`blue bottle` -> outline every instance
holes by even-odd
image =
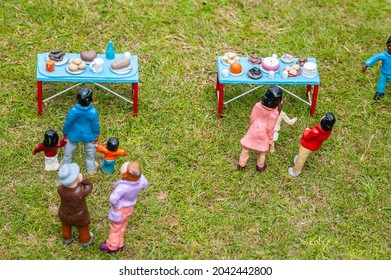
[[[114,59],[115,57],[115,52],[113,42],[110,40],[108,43],[106,50],[106,59]]]

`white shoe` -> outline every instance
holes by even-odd
[[[89,176],[90,175],[95,175],[98,169],[99,165],[95,160],[95,169],[87,172]]]
[[[296,164],[298,156],[299,155],[295,155],[294,160],[293,158],[293,163]]]
[[[291,177],[296,177],[299,175],[294,172],[292,167],[290,167],[289,169],[288,167],[288,172]]]

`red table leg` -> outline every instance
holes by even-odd
[[[219,82],[218,78],[217,76],[217,81],[216,88],[218,96],[218,117],[221,118],[222,118],[222,111],[224,103],[224,85]]]
[[[317,99],[318,93],[319,85],[315,85],[314,88],[312,99],[311,107],[310,112],[310,116],[311,114],[312,118],[315,112]]]
[[[42,105],[43,107],[42,94],[42,81],[37,81],[37,101],[38,111],[38,115],[42,115],[42,110],[43,112]]]
[[[133,105],[134,117],[137,117],[138,115],[138,83],[132,83],[133,97]]]

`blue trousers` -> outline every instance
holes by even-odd
[[[391,75],[387,75],[380,72],[380,74],[377,86],[377,93],[379,93],[384,94],[387,82],[388,81],[390,81],[391,84]]]
[[[89,172],[95,170],[96,166],[95,164],[95,160],[96,146],[94,142],[85,142],[84,145],[84,149],[86,156],[86,170]],[[64,155],[62,163],[65,164],[72,163],[72,160],[73,154],[78,145],[78,142],[72,142],[68,139],[66,144],[64,148]]]

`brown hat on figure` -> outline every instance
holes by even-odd
[[[139,180],[141,176],[141,172],[140,165],[136,162],[125,162],[121,167],[121,172],[123,181],[124,180],[133,181],[137,181]]]

